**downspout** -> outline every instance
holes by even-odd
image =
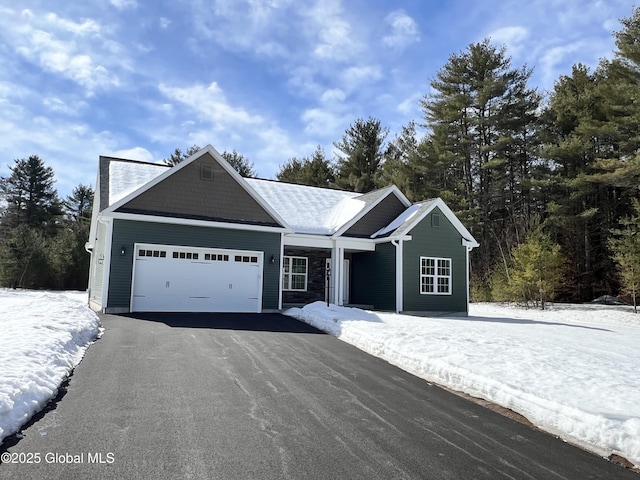
[[[403,309],[403,260],[403,241],[401,240],[394,239],[390,241],[396,249],[395,281],[396,283],[396,313],[400,313]]]

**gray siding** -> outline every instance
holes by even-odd
[[[89,295],[89,300],[99,306],[103,306],[103,284],[104,274],[105,250],[107,230],[107,226],[99,221],[97,224],[97,237],[96,237],[93,251],[91,255],[90,273],[89,286],[90,290]]]
[[[406,208],[395,194],[390,194],[345,232],[344,236],[359,237],[369,238],[371,235],[389,224],[403,212]]]
[[[109,294],[107,308],[129,308],[130,302],[134,243],[142,243],[250,250],[264,252],[263,289],[262,309],[277,309],[278,305],[280,237],[279,233],[225,229],[120,220],[114,220],[111,266],[109,281]],[[278,260],[272,265],[269,261],[272,255]],[[125,256],[121,256],[121,250],[124,246]]]
[[[462,239],[459,233],[437,207],[433,212],[425,217],[410,233],[412,240],[403,243],[403,310],[408,311],[466,312],[467,312],[467,294],[466,247],[462,245]],[[430,295],[420,294],[420,256],[432,257],[451,258],[452,262],[452,295]],[[433,214],[438,214],[440,218],[440,227],[433,227],[431,219]]]
[[[279,224],[266,211],[211,155],[207,153],[125,204],[117,211],[188,218],[277,226]],[[210,180],[200,177],[203,165],[213,169],[213,178]]]
[[[395,269],[396,247],[389,243],[377,244],[375,252],[354,253],[352,257],[352,281],[351,304],[372,305],[374,309],[385,310],[395,310],[395,290],[396,286],[395,275]]]

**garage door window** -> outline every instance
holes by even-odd
[[[283,290],[288,291],[307,291],[307,286],[308,260],[306,257],[299,257],[285,256],[283,259]]]
[[[166,258],[166,251],[159,250],[155,250],[139,249],[138,254],[139,257],[153,257]]]

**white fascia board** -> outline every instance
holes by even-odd
[[[336,231],[332,236],[334,238],[338,238],[368,213],[372,210],[392,193],[405,205],[405,209],[412,205],[411,203],[406,197],[395,185],[391,185],[388,192],[384,195],[383,195],[368,207],[360,212],[353,218]]]
[[[113,213],[103,214],[104,217],[114,218],[112,219],[146,222],[193,226],[215,228],[222,228],[238,230],[285,233],[288,231],[282,227],[277,227],[257,225],[198,220],[176,217],[170,217],[147,215],[134,214],[130,213],[112,212]]]
[[[322,248],[331,249],[334,245],[331,238],[327,236],[298,234],[287,234],[283,236],[283,244],[286,246],[290,246],[314,248]]]
[[[128,195],[108,207],[104,212],[114,212],[119,208],[149,189],[161,182],[169,176],[174,174],[187,166],[208,152],[222,168],[226,170],[249,195],[256,201],[279,223],[287,230],[293,230],[281,216],[256,192],[234,168],[228,163],[214,147],[209,144],[186,159],[166,171]]]
[[[364,251],[375,251],[375,243],[369,239],[352,238],[344,237],[334,238],[326,236],[319,236],[299,234],[284,235],[284,246],[290,246],[312,248],[324,248],[326,249],[341,248]]]
[[[346,249],[365,251],[375,251],[375,244],[369,239],[349,238],[343,237],[333,239],[335,247]]]

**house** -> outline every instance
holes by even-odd
[[[468,309],[469,251],[479,244],[440,198],[412,204],[395,185],[364,194],[242,177],[209,145],[175,167],[100,156],[90,235],[86,248],[91,254],[89,301],[94,310],[110,313],[145,311],[192,311],[255,312],[272,311],[325,299],[339,305],[354,305],[389,311],[466,313]]]

